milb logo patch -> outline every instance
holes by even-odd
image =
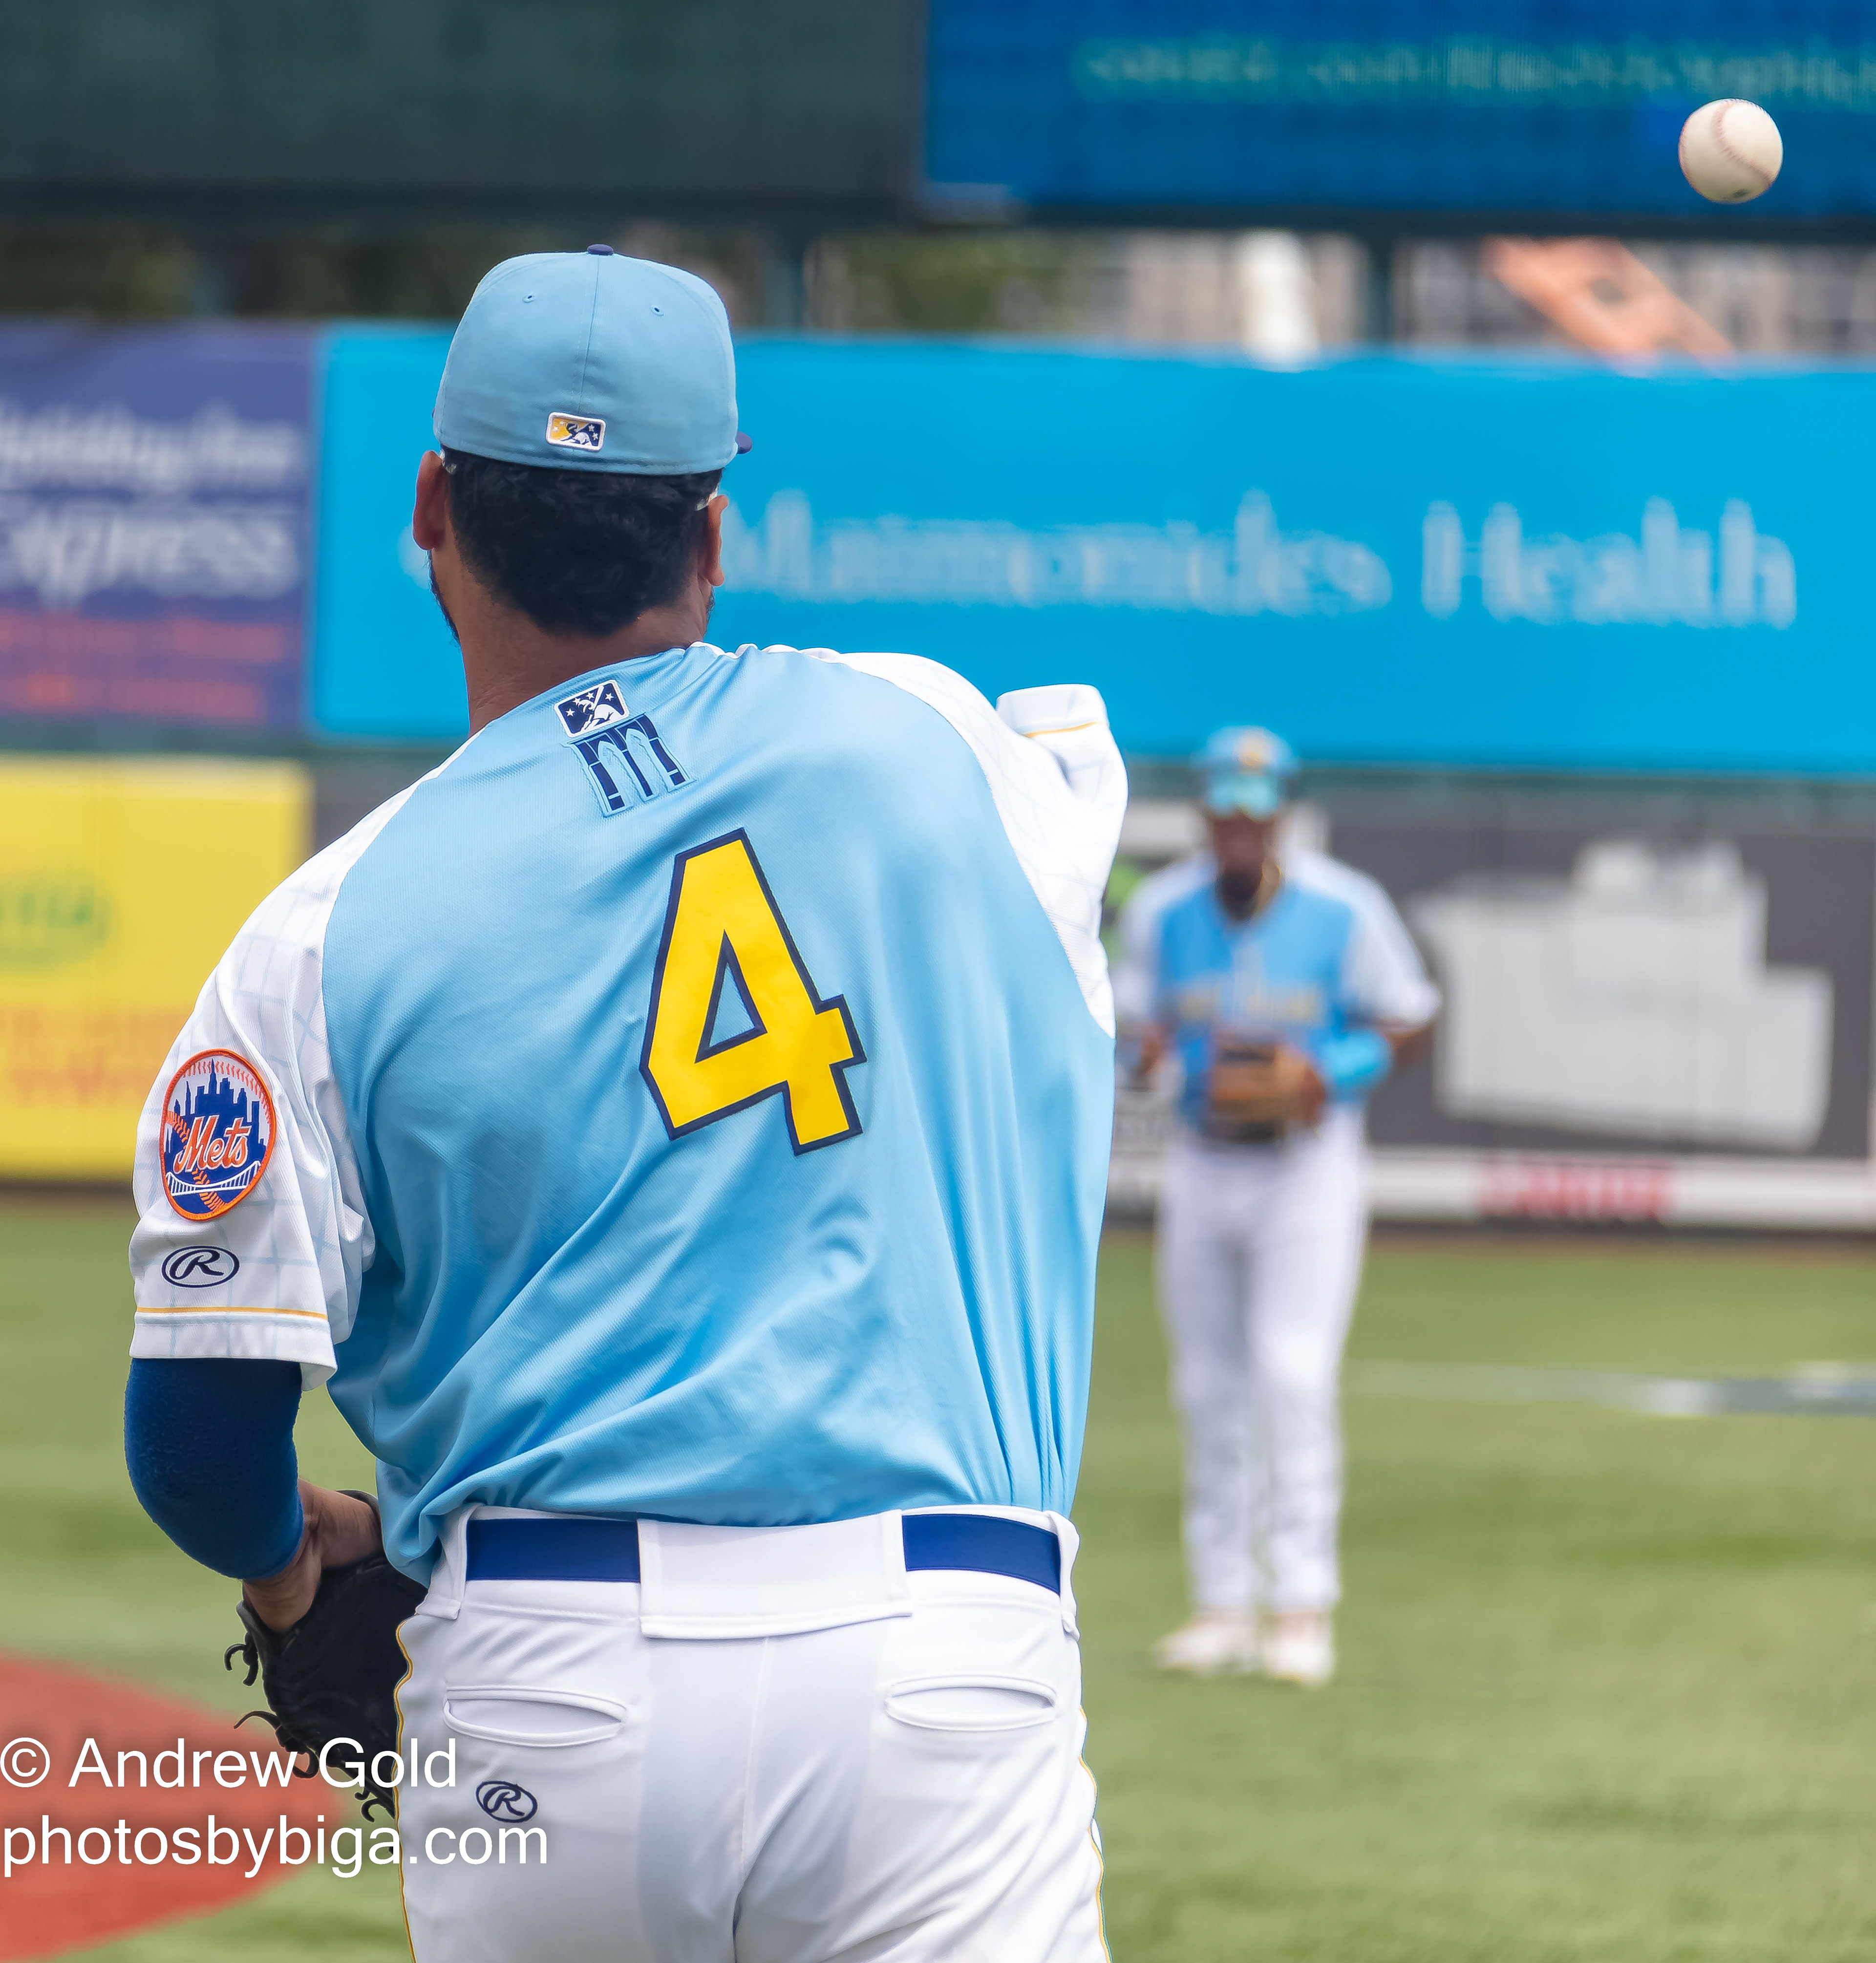
[[[165,1192],[173,1209],[187,1221],[205,1222],[229,1211],[251,1191],[267,1168],[277,1134],[275,1111],[268,1089],[245,1059],[232,1051],[211,1049],[189,1058],[174,1074],[165,1094],[161,1151]]]
[[[551,413],[547,421],[546,440],[550,446],[572,447],[593,451],[602,450],[606,424],[603,419],[580,417],[570,412],[559,411]]]
[[[626,720],[629,713],[616,680],[609,679],[555,703],[555,709],[568,735],[578,738],[590,729]]]

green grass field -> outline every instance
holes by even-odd
[[[1109,1942],[1119,1963],[1509,1963],[1849,1962],[1876,1952],[1869,1851],[1876,1833],[1876,1423],[1858,1419],[1649,1420],[1594,1408],[1352,1398],[1343,1676],[1314,1696],[1248,1680],[1191,1682],[1156,1676],[1147,1648],[1183,1611],[1176,1523],[1177,1459],[1144,1241],[1117,1235],[1107,1248],[1091,1427],[1077,1510],[1090,1760],[1100,1779]],[[232,1588],[173,1555],[138,1511],[120,1465],[126,1216],[114,1205],[11,1200],[0,1211],[0,1647],[122,1674],[238,1711],[246,1700],[219,1667]],[[1353,1350],[1365,1359],[1566,1365],[1692,1373],[1765,1373],[1807,1360],[1876,1358],[1876,1258],[1836,1251],[1432,1241],[1381,1247],[1372,1257]],[[330,1953],[360,1963],[406,1955],[393,1885],[309,1874],[229,1913],[92,1952],[116,1963],[279,1963]],[[322,1399],[302,1420],[303,1462],[315,1479],[358,1484],[363,1459]]]

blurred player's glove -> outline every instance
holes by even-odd
[[[368,1818],[374,1802],[395,1813],[395,1792],[371,1777],[376,1755],[399,1749],[399,1723],[393,1694],[408,1666],[395,1632],[423,1599],[426,1590],[395,1569],[382,1552],[322,1574],[312,1606],[301,1619],[283,1632],[270,1628],[243,1600],[237,1608],[247,1636],[224,1652],[226,1668],[239,1654],[247,1665],[246,1683],[261,1679],[270,1709],[245,1715],[261,1717],[273,1725],[280,1744],[308,1761],[294,1767],[297,1777],[315,1777],[321,1749],[335,1740],[356,1740],[358,1750],[344,1746],[334,1759],[341,1768],[361,1760],[365,1769],[360,1792]]]
[[[1210,1106],[1204,1129],[1206,1136],[1230,1143],[1269,1141],[1282,1137],[1293,1124],[1311,1122],[1321,1110],[1324,1094],[1321,1079],[1306,1056],[1288,1046],[1221,1041],[1218,1046],[1210,1076]]]

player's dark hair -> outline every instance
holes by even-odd
[[[465,562],[496,597],[548,633],[596,637],[613,632],[648,609],[675,599],[695,563],[705,534],[705,505],[720,481],[721,470],[664,477],[519,465],[445,448],[452,521]]]

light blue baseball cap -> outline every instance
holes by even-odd
[[[1215,732],[1194,761],[1202,779],[1202,802],[1207,810],[1221,815],[1239,813],[1261,819],[1273,816],[1287,800],[1298,766],[1295,755],[1285,740],[1262,727],[1231,726]]]
[[[728,316],[720,298],[705,281],[676,267],[619,255],[600,244],[580,252],[530,254],[501,262],[480,281],[452,339],[432,422],[437,442],[448,448],[520,464],[625,474],[675,476],[719,469],[751,444],[738,431],[733,353]]]

